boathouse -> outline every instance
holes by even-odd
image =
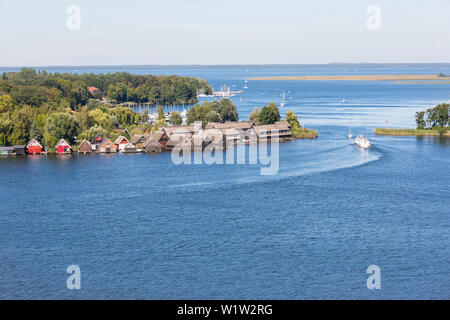
[[[167,142],[169,141],[169,137],[165,131],[159,130],[152,134],[152,137],[161,145],[162,149],[166,149]]]
[[[98,151],[101,153],[114,153],[117,151],[117,147],[116,146],[109,138],[105,138],[103,142],[98,146]]]
[[[15,156],[16,155],[25,155],[26,153],[26,146],[24,145],[16,145],[14,146],[13,147]]]
[[[104,137],[100,134],[98,134],[92,141],[91,143],[92,149],[94,152],[98,152],[98,146],[103,143],[104,139]]]
[[[125,153],[135,153],[137,152],[137,148],[131,143],[127,143],[124,147],[120,149],[120,152]]]
[[[114,142],[114,143],[118,150],[122,150],[129,142],[124,136],[118,136]]]
[[[144,144],[151,135],[147,134],[134,134],[130,140],[130,144],[131,143],[136,146],[137,149],[142,149]]]
[[[63,138],[59,140],[59,141],[54,148],[55,148],[57,154],[70,154],[72,150],[70,146]]]
[[[80,143],[80,144],[78,148],[78,152],[83,154],[92,153],[92,146],[90,142],[85,139]]]
[[[143,150],[146,152],[162,152],[163,146],[153,137],[149,137],[143,146]]]
[[[36,139],[32,139],[27,145],[26,147],[28,155],[29,154],[41,154],[42,152],[43,147],[42,146]]]
[[[0,147],[0,156],[12,156],[14,153],[14,148],[12,147]]]

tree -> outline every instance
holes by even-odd
[[[39,141],[41,141],[42,137],[41,133],[38,127],[38,125],[36,120],[37,119],[33,120],[30,130],[30,140],[35,139]]]
[[[273,107],[274,103],[273,105],[265,106],[262,108],[260,113],[258,117],[258,124],[262,125],[271,124],[275,123],[275,122],[280,120],[278,109],[275,104],[275,108]]]
[[[8,95],[0,95],[0,114],[2,114],[8,112],[12,112],[16,109],[13,99]]]
[[[93,141],[96,136],[100,134],[100,135],[105,136],[107,135],[107,131],[101,127],[97,125],[95,125],[84,131],[79,135],[78,140],[80,140],[85,139],[89,141]]]
[[[257,107],[255,107],[252,112],[251,112],[249,116],[249,120],[254,121],[252,122],[258,123],[259,113],[260,115],[260,109]]]
[[[268,107],[272,109],[276,115],[277,120],[275,121],[280,121],[281,119],[278,107],[277,106],[275,103],[271,102],[272,103],[269,103]]]
[[[59,139],[63,138],[70,143],[74,143],[75,139],[79,129],[79,122],[75,117],[70,114],[66,113],[54,113],[47,117],[45,128],[45,137],[46,143],[52,146],[57,143]]]
[[[158,117],[157,115],[157,120],[165,120],[165,117],[162,106],[159,106],[157,110],[157,111]]]
[[[181,125],[182,123],[182,119],[181,115],[177,112],[172,112],[170,115],[170,121],[172,124],[173,125]]]
[[[291,127],[292,128],[301,128],[300,121],[299,123],[297,115],[294,112],[290,111],[289,110],[286,114],[286,122],[287,120]]]
[[[236,106],[231,100],[227,99],[223,99],[219,101],[215,101],[211,102],[210,106],[212,110],[213,110],[219,114],[219,122],[234,121],[238,121],[238,113],[236,107]]]
[[[9,120],[0,118],[0,144],[1,146],[5,146],[10,145],[10,134],[12,133],[13,127],[12,122]]]
[[[416,119],[417,129],[424,129],[426,128],[425,113],[426,112],[422,111],[420,112],[416,112],[415,117]]]

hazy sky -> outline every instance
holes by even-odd
[[[304,1],[296,0],[169,0],[159,1],[129,0],[125,1],[113,0],[60,0],[48,1],[0,0],[0,66],[84,65],[197,64],[289,64],[343,62],[450,62],[450,0],[313,0]],[[367,8],[371,5],[377,5],[381,11],[381,29],[368,29],[367,24]],[[68,5],[77,5],[81,11],[80,30],[71,30],[67,27]]]

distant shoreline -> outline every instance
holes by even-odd
[[[441,136],[440,132],[437,130],[429,129],[431,130],[411,129],[396,129],[380,128],[376,128],[373,132],[377,135],[381,135],[402,136]],[[441,135],[446,137],[450,136],[450,130],[445,133]]]
[[[449,81],[450,77],[439,77],[436,75],[427,74],[429,75],[354,75],[338,76],[334,75],[320,76],[285,76],[263,77],[258,77],[248,79],[250,80],[285,80],[308,81],[330,80],[333,81],[393,81],[416,80],[433,80],[442,81],[446,80]]]

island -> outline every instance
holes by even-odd
[[[416,120],[417,128],[413,129],[376,128],[374,133],[378,135],[410,136],[450,136],[450,124],[449,120],[450,106],[449,104],[444,103],[432,108],[425,110],[427,111],[416,112],[415,116]]]

